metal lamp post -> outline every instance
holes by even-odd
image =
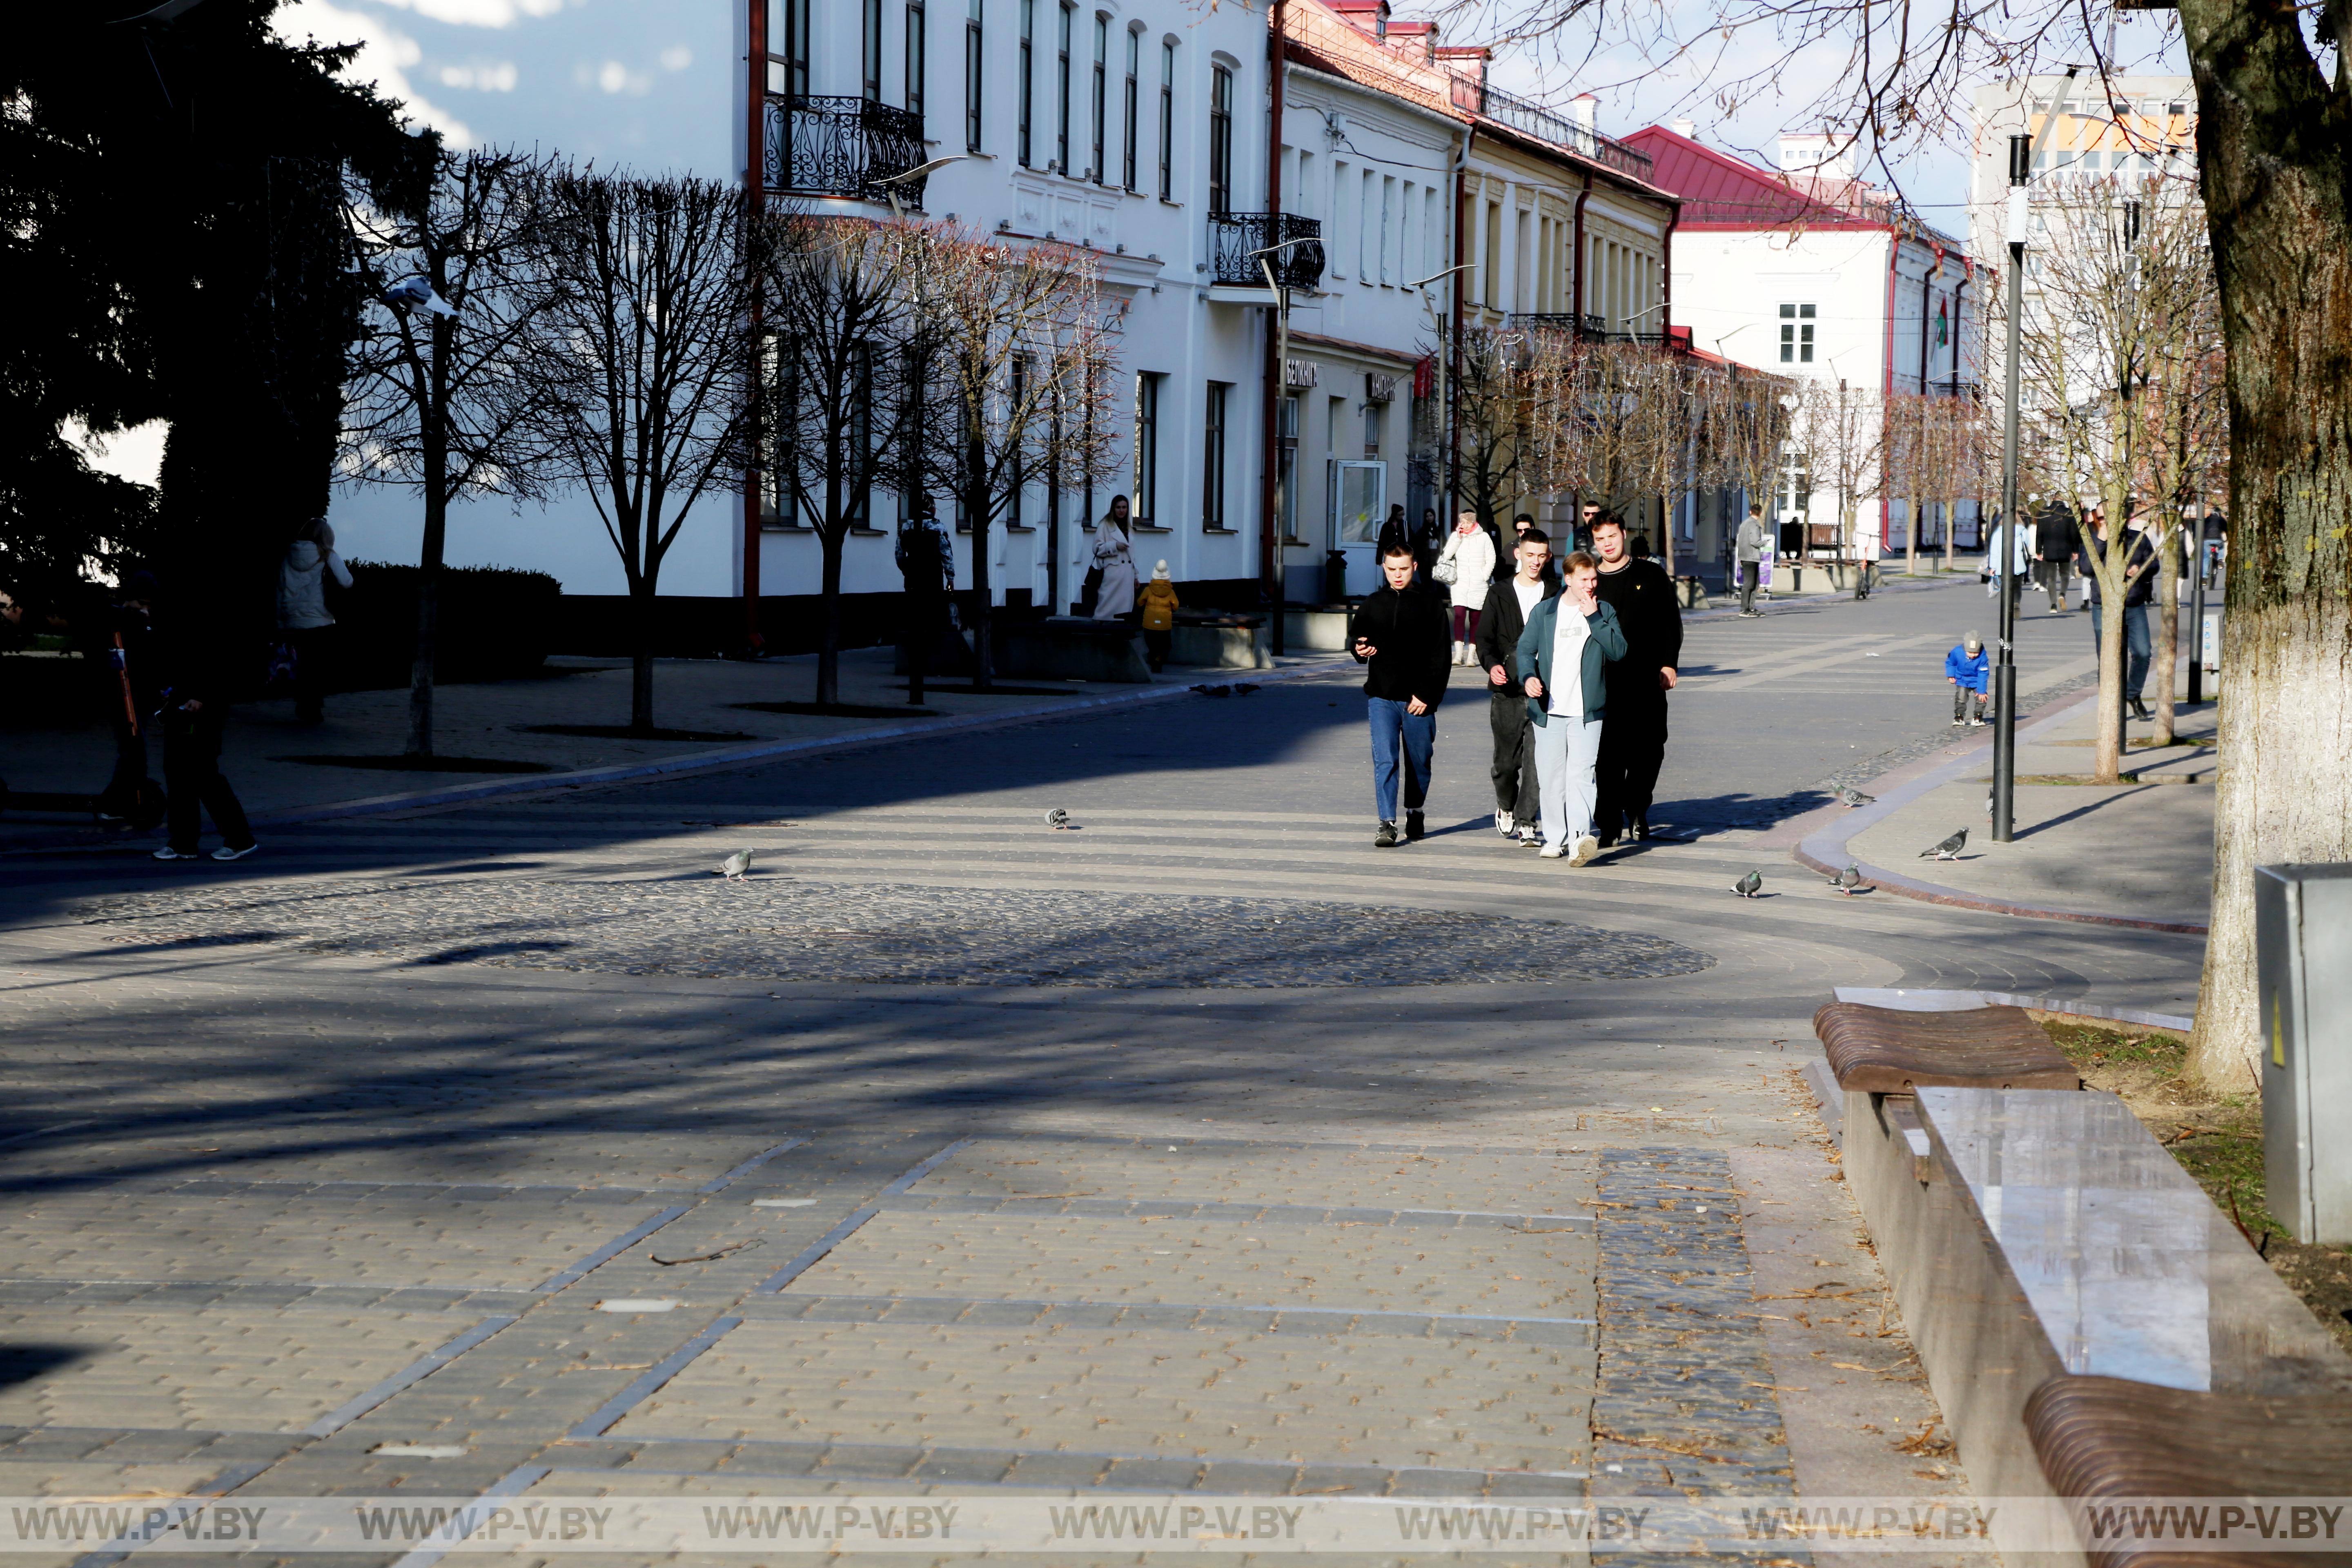
[[[1995,708],[1994,763],[1991,838],[2000,844],[2012,841],[2015,769],[2016,678],[2014,647],[2017,592],[2012,579],[2018,533],[2018,489],[2022,280],[2028,217],[2027,184],[2031,176],[2032,135],[2010,137],[2010,193],[2007,220],[2009,259],[2002,488],[2002,527],[1994,578],[1998,590],[1998,650],[1992,676]]]
[[[1247,252],[1248,257],[1258,260],[1273,297],[1276,332],[1274,397],[1278,400],[1288,396],[1287,323],[1290,306],[1288,287],[1276,272],[1273,258],[1297,245],[1319,238],[1303,236]],[[1270,585],[1273,602],[1269,637],[1271,652],[1277,657],[1286,655],[1286,609],[1281,574],[1283,558],[1277,549],[1275,582]],[[1264,459],[1272,477],[1272,505],[1259,525],[1270,535],[1286,506],[1287,487],[1282,482],[1277,453],[1270,445]],[[1273,440],[1279,441],[1278,422],[1273,431]]]

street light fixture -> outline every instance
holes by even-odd
[[[923,179],[932,173],[950,163],[970,159],[971,153],[948,155],[929,161],[899,174],[873,180],[868,183],[882,187],[892,207],[895,219],[903,221],[905,214],[897,188],[899,184]]]

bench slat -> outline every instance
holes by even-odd
[[[1842,1089],[1906,1094],[1920,1087],[1996,1089],[2079,1089],[2080,1076],[2023,1009],[2009,1005],[1955,1011],[1916,1012],[1850,1003],[1830,1003],[1814,1015],[1814,1028]]]

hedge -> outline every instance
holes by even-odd
[[[439,578],[436,673],[440,681],[489,680],[526,677],[540,669],[554,647],[562,589],[548,574],[502,567],[443,567]],[[420,567],[379,563],[352,562],[352,585],[348,591],[330,583],[329,608],[338,621],[331,684],[338,689],[398,689],[409,685],[414,659]]]

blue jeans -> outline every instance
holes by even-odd
[[[1403,772],[1403,805],[1408,812],[1421,811],[1427,793],[1435,731],[1434,710],[1416,716],[1408,712],[1405,702],[1368,697],[1367,709],[1370,732],[1376,807],[1381,822],[1397,822],[1398,785],[1401,759]]]
[[[2125,669],[2122,699],[2126,704],[2139,694],[2149,672],[2152,655],[2151,636],[2148,622],[2148,605],[2126,605],[2124,612]],[[2103,605],[2095,603],[2090,605],[2095,647],[2100,647]]]

